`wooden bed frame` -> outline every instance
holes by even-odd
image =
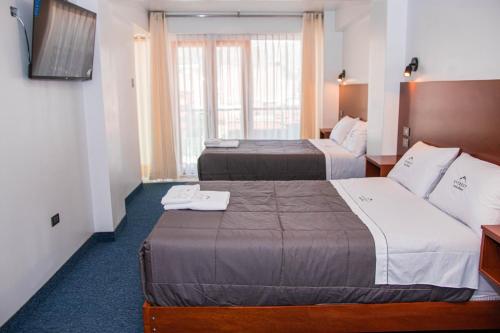
[[[331,332],[367,332],[491,329],[500,329],[500,301],[471,301],[462,303],[430,302],[376,304],[343,304],[300,306],[197,307],[168,307],[152,306],[146,302],[143,307],[144,325],[144,333],[181,333],[236,332],[241,333],[256,332],[287,333],[304,332],[308,333]],[[500,165],[500,131],[498,131],[500,99],[500,79],[486,81],[461,81],[445,82],[401,83],[398,145],[398,153],[402,154],[406,150],[402,145],[403,126],[411,127],[411,144],[419,139],[438,146],[460,146],[463,150],[481,158]],[[342,92],[342,104],[346,110],[359,116],[363,107],[350,105],[348,95],[365,95],[366,86],[345,86]],[[364,105],[364,99],[360,105]]]
[[[144,333],[195,333],[222,332],[257,333],[264,332],[281,333],[380,332],[442,330],[493,329],[500,329],[500,301],[471,301],[464,303],[430,302],[410,303],[368,304],[351,304],[300,306],[229,307],[161,307],[151,306],[146,302],[143,307],[144,325]]]

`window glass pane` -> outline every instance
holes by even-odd
[[[203,148],[203,143],[207,133],[207,111],[205,99],[205,92],[204,83],[205,79],[204,68],[204,48],[201,46],[178,46],[177,51],[178,91],[179,139],[181,152],[180,156],[181,160],[182,171],[184,175],[197,175],[197,160]]]
[[[242,46],[217,46],[216,50],[217,68],[217,112],[216,116],[217,122],[217,134],[218,138],[227,139],[244,139],[244,130],[242,102]]]
[[[251,42],[252,97],[252,102],[249,116],[250,120],[250,126],[249,136],[253,139],[298,139],[300,135],[301,81],[301,42],[300,35],[290,35],[264,35],[253,38]]]

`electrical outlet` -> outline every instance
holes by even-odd
[[[57,214],[51,217],[51,223],[52,227],[56,226],[60,221],[60,216],[58,212]]]
[[[408,127],[403,127],[403,136],[408,138],[409,136],[410,138],[410,128]]]

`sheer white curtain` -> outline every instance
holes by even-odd
[[[151,97],[150,72],[151,68],[150,63],[150,47],[148,38],[145,36],[139,35],[134,37],[135,55],[135,85],[137,97],[138,122],[139,130],[140,155],[141,163],[141,172],[143,180],[150,180],[151,160],[151,113]]]
[[[249,42],[248,38],[232,36],[215,42],[215,66],[214,70],[216,74],[215,80],[212,81],[215,86],[215,94],[214,117],[216,120],[216,125],[213,137],[225,139],[242,139],[247,137],[247,130],[245,126],[245,118],[247,113],[248,81],[248,52]]]
[[[301,57],[302,43],[300,34],[272,34],[270,35],[258,35],[253,37],[251,43],[251,68],[252,78],[251,111],[249,115],[249,139],[298,139],[300,135],[301,82]]]
[[[172,43],[174,70],[176,110],[178,117],[178,136],[181,170],[184,175],[195,175],[197,159],[203,148],[203,142],[206,138],[243,139],[298,139],[300,135],[302,41],[300,34],[261,34],[259,35],[177,35]]]
[[[197,174],[197,159],[201,153],[203,145],[203,141],[208,137],[208,118],[209,116],[207,98],[208,94],[207,87],[205,83],[208,77],[207,68],[207,52],[206,41],[200,40],[189,40],[177,40],[172,42],[172,48],[174,63],[174,98],[176,106],[175,110],[177,117],[177,148],[180,154],[180,166],[181,175],[189,176]]]

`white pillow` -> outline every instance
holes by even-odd
[[[459,148],[439,148],[431,146],[419,141],[408,150],[397,163],[388,175],[388,177],[398,182],[418,196],[426,199],[453,160],[456,158],[459,152]]]
[[[351,130],[355,125],[358,119],[358,118],[355,119],[348,116],[345,116],[338,122],[332,130],[331,134],[330,135],[330,139],[332,139],[338,143],[338,144],[342,144],[342,143],[345,139]]]
[[[367,141],[367,123],[359,119],[351,130],[342,144],[342,146],[353,153],[356,157],[360,157],[366,153]]]
[[[429,201],[442,210],[466,224],[479,235],[481,235],[481,225],[496,224],[500,224],[500,166],[495,165],[478,159],[471,156],[468,154],[464,153],[454,161],[429,197]]]

